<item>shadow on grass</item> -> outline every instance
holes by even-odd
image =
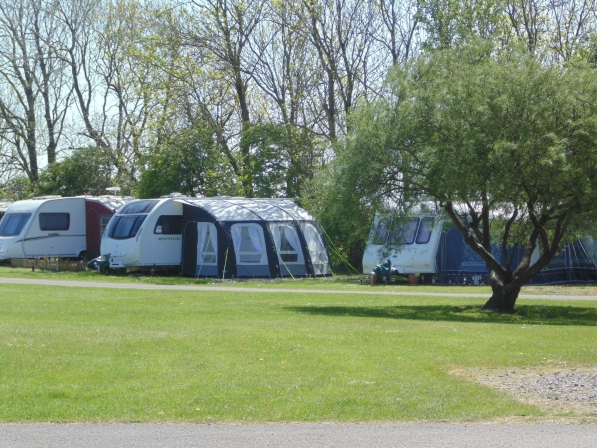
[[[457,306],[438,306],[401,306],[379,307],[346,307],[340,306],[318,307],[309,306],[303,307],[287,307],[292,311],[304,314],[346,317],[359,317],[435,321],[453,321],[457,322],[547,325],[597,326],[597,308],[562,306],[535,306],[523,305],[515,306],[515,314],[502,314],[482,309],[482,305]]]

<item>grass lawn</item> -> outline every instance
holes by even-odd
[[[168,277],[145,275],[133,272],[128,274],[122,273],[99,274],[94,271],[72,272],[56,272],[18,268],[13,268],[0,266],[0,277],[82,281],[121,283],[169,285],[220,285],[228,287],[286,289],[329,290],[352,291],[414,291],[418,293],[422,292],[477,293],[482,297],[489,298],[491,291],[488,286],[454,286],[424,285],[410,286],[406,280],[401,284],[390,286],[379,285],[371,286],[363,281],[364,275],[349,276],[345,275],[326,278],[269,279],[241,281],[237,280],[230,280],[198,279],[172,276]],[[520,294],[573,295],[592,295],[597,296],[597,286],[590,284],[585,285],[541,286],[524,286]]]
[[[518,402],[510,396],[448,373],[456,369],[538,367],[595,367],[597,363],[597,302],[524,300],[515,315],[498,315],[480,310],[487,294],[474,298],[361,296],[348,292],[336,295],[289,293],[119,290],[1,284],[0,289],[0,422],[272,422],[293,421],[344,422],[389,421],[481,421],[521,417],[541,419],[555,417],[551,412]]]

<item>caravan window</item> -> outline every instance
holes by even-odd
[[[146,215],[142,215],[140,216],[116,216],[110,223],[108,230],[108,237],[116,239],[125,239],[134,237],[138,231],[146,217]]]
[[[174,235],[178,235],[182,234],[182,215],[163,215],[158,218],[154,231],[154,233],[159,234]]]
[[[271,227],[278,256],[281,262],[289,264],[290,263],[297,263],[304,264],[303,256],[300,241],[298,235],[294,226],[287,224],[272,224]]]
[[[160,200],[140,200],[138,201],[131,202],[123,206],[121,210],[119,210],[118,214],[138,214],[149,213],[155,206]]]
[[[380,219],[377,224],[375,229],[375,233],[373,239],[373,244],[382,245],[386,244],[386,239],[387,241],[391,220],[389,219]]]
[[[0,236],[12,236],[19,235],[31,216],[31,213],[15,213],[13,214],[6,214],[3,218],[0,224]]]
[[[39,213],[39,222],[40,230],[45,231],[64,231],[69,229],[70,219],[70,213]]]
[[[396,244],[409,245],[414,242],[419,222],[419,218],[411,218],[401,223],[395,223],[392,227],[392,231],[389,235],[387,240],[388,244]]]
[[[419,228],[416,239],[416,244],[425,244],[429,242],[432,231],[433,230],[434,218],[430,217],[422,218]]]
[[[211,223],[201,222],[197,224],[198,235],[197,258],[197,265],[217,265],[217,235],[215,225]]]
[[[262,227],[256,224],[235,224],[231,226],[232,234],[236,256],[237,264],[258,264],[262,265],[267,264],[267,258],[263,231]]]

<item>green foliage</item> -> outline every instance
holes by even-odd
[[[312,177],[316,167],[314,159],[317,159],[320,152],[316,135],[306,130],[298,129],[290,125],[274,124],[248,125],[243,132],[243,139],[241,146],[249,146],[251,155],[249,169],[245,171],[246,175],[251,181],[256,197],[285,197],[296,198],[300,197],[303,184]]]
[[[12,178],[3,184],[0,189],[0,198],[7,198],[15,200],[20,200],[27,199],[33,196],[32,188],[32,184],[27,176],[19,176]]]
[[[224,159],[218,155],[210,128],[198,121],[192,128],[181,130],[157,151],[150,156],[146,170],[140,176],[138,195],[142,198],[158,197],[173,192],[178,192],[191,196],[238,195],[240,191],[239,186]]]
[[[74,196],[79,195],[100,195],[107,194],[106,188],[113,186],[112,167],[109,155],[98,147],[87,147],[76,150],[69,156],[58,162],[51,164],[40,173],[39,179],[35,187],[35,196],[48,195]]]
[[[426,36],[425,47],[430,48],[449,48],[457,44],[475,37],[487,38],[498,35],[504,31],[504,12],[506,4],[505,0],[422,0],[419,7],[418,16],[425,28]]]
[[[272,124],[248,125],[243,132],[240,147],[249,147],[251,156],[248,162],[248,166],[245,166],[244,174],[251,184],[256,197],[278,197],[285,188],[285,173],[287,165],[284,155],[287,142],[285,138],[283,126]]]
[[[517,47],[511,47],[499,53],[489,40],[424,55],[403,67],[396,67],[387,80],[392,96],[365,107],[353,118],[356,131],[340,161],[342,176],[349,180],[348,188],[357,191],[362,201],[373,203],[400,204],[406,208],[426,200],[437,201],[443,208],[456,210],[453,222],[468,229],[473,240],[467,242],[507,284],[515,279],[523,283],[545,266],[565,237],[585,229],[588,222],[597,222],[597,99],[597,78],[593,69],[587,66],[570,64],[565,67],[548,65]],[[489,242],[493,232],[506,244],[524,241],[531,252],[539,238],[544,256],[531,270],[521,264],[521,271],[514,274],[515,266],[501,266],[490,253]],[[510,229],[503,225],[508,217],[512,220]]]
[[[514,48],[497,56],[492,55],[492,47],[486,44],[436,53],[392,74],[389,82],[395,91],[392,100],[375,109],[375,131],[385,138],[386,167],[404,175],[394,183],[395,190],[385,192],[406,201],[419,201],[427,195],[439,201],[465,202],[480,201],[482,192],[487,192],[494,207],[523,208],[531,202],[543,210],[552,209],[567,210],[571,223],[579,224],[594,215],[597,208],[595,201],[597,182],[597,155],[593,151],[597,137],[597,85],[593,70],[583,66],[570,66],[566,68],[545,66],[533,57]],[[369,143],[372,127],[368,127],[352,143],[351,154],[373,149]]]
[[[365,201],[359,191],[354,188],[359,172],[358,168],[343,163],[343,153],[339,153],[338,159],[319,171],[313,180],[307,184],[306,192],[299,204],[309,211],[315,216],[326,231],[332,264],[335,272],[354,272],[353,267],[362,273],[362,259],[374,214],[375,208],[372,202]],[[351,265],[347,266],[345,260]]]

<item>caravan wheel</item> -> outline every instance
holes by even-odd
[[[81,251],[78,257],[79,260],[86,261],[87,259],[87,251]]]

